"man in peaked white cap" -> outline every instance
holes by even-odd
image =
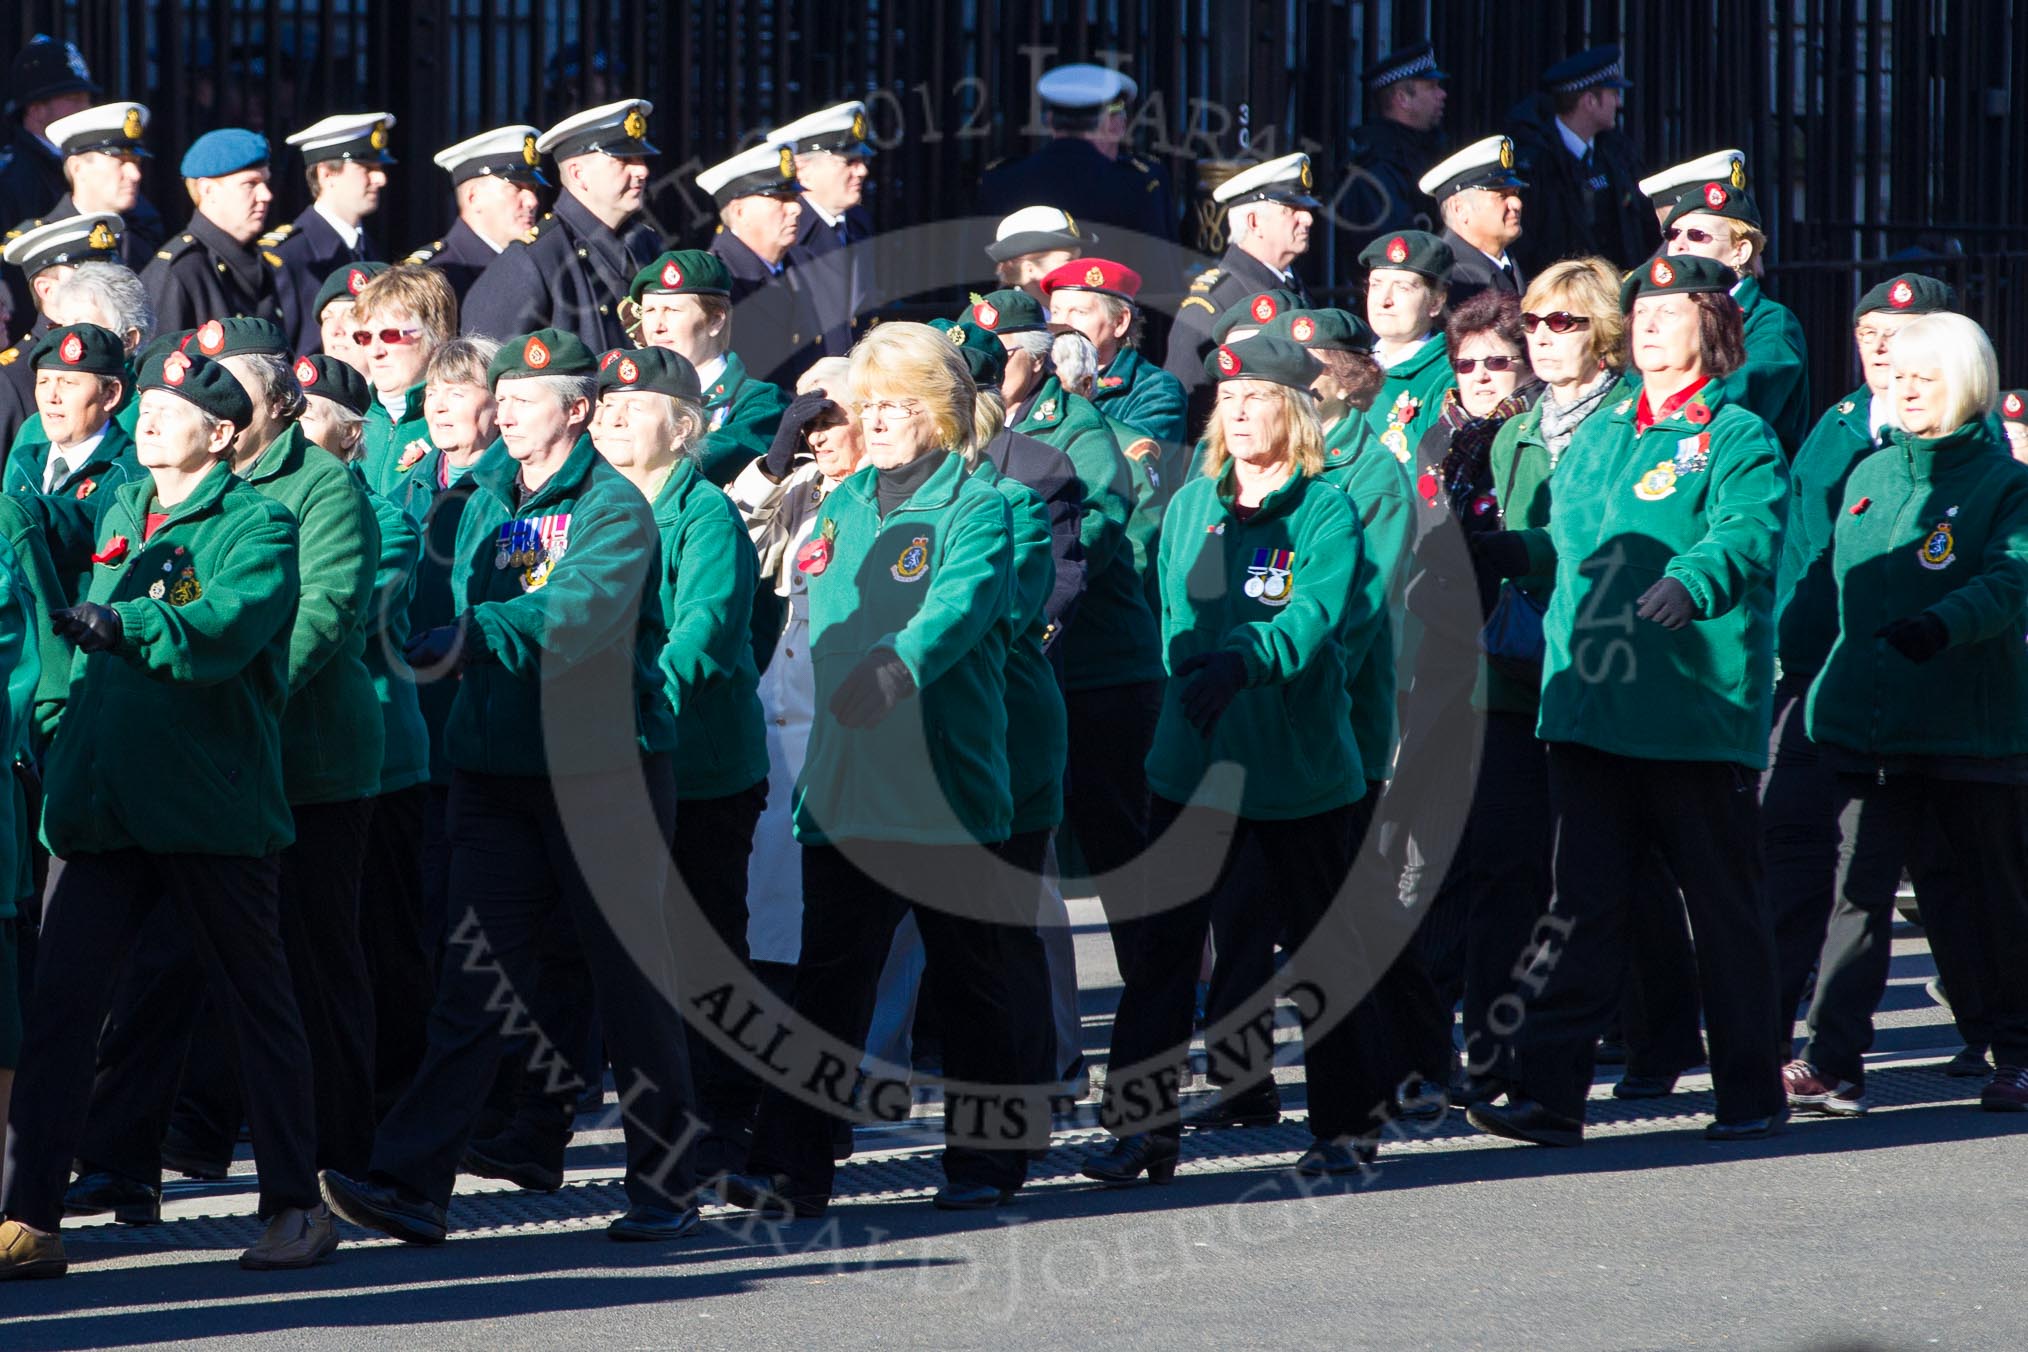
[[[536,223],[541,210],[537,190],[550,185],[541,172],[537,128],[513,124],[470,137],[438,152],[432,162],[451,175],[458,213],[456,221],[440,238],[411,252],[401,262],[432,266],[443,272],[461,303],[481,274],[511,242],[524,236]]]
[[[1442,160],[1419,178],[1418,189],[1437,202],[1443,223],[1442,237],[1455,256],[1448,285],[1450,304],[1454,307],[1482,290],[1495,289],[1519,297],[1524,289],[1519,268],[1507,251],[1522,234],[1522,190],[1528,186],[1515,172],[1513,143],[1507,136],[1495,135],[1481,139]]]
[[[111,214],[95,214],[48,222],[29,222],[7,232],[0,260],[25,280],[32,299],[33,322],[19,344],[0,351],[0,445],[9,445],[21,427],[37,410],[34,394],[35,374],[30,358],[36,340],[53,326],[44,311],[49,294],[83,262],[118,262],[121,218]]]
[[[660,153],[648,139],[650,101],[625,98],[567,117],[537,137],[535,151],[554,158],[560,190],[555,206],[520,239],[509,243],[471,287],[461,306],[461,328],[465,334],[481,334],[502,340],[550,326],[569,330],[596,353],[631,345],[618,310],[637,271],[661,252],[661,237],[639,218],[649,176],[648,159]]]
[[[872,250],[855,247],[872,237],[872,218],[861,202],[875,149],[869,142],[866,105],[850,100],[769,130],[765,142],[793,146],[802,207],[788,262],[802,282],[818,327],[821,354],[843,356],[849,350],[872,295]]]
[[[990,164],[980,182],[978,213],[998,217],[1028,206],[1053,206],[1069,213],[1077,220],[1117,226],[1167,241],[1174,237],[1177,221],[1165,175],[1156,165],[1127,148],[1128,107],[1139,91],[1135,80],[1120,71],[1090,63],[1077,63],[1046,70],[1034,86],[1040,117],[1030,122],[1046,129],[1049,139],[1031,154]]]
[[[279,282],[285,330],[296,353],[308,354],[321,351],[321,331],[311,305],[325,278],[344,265],[377,259],[378,253],[364,232],[364,219],[376,211],[388,179],[386,167],[396,162],[386,149],[395,118],[384,111],[330,115],[284,139],[302,154],[312,202],[293,223],[279,226],[261,237],[260,246],[281,258]]]
[[[62,170],[69,189],[43,218],[48,221],[101,213],[117,214],[125,224],[121,237],[122,261],[138,272],[166,238],[167,229],[158,211],[141,195],[142,160],[150,156],[142,141],[151,114],[143,104],[125,101],[97,105],[49,123],[44,133],[63,155]]]
[[[1014,211],[1000,221],[993,240],[984,250],[994,263],[996,278],[1002,288],[1022,290],[1047,306],[1040,279],[1069,261],[1085,256],[1098,242],[1099,235],[1080,224],[1070,213],[1051,206],[1031,206]]]
[[[1727,183],[1734,191],[1748,188],[1744,153],[1738,149],[1725,149],[1674,165],[1640,181],[1637,189],[1648,197],[1655,210],[1658,223],[1663,222],[1677,204],[1683,192],[1712,182]]]
[[[1217,266],[1196,276],[1179,306],[1172,329],[1164,368],[1199,396],[1210,388],[1202,361],[1212,345],[1212,323],[1229,308],[1252,293],[1277,289],[1293,292],[1308,304],[1306,288],[1293,271],[1294,261],[1306,251],[1320,202],[1313,194],[1314,176],[1307,154],[1294,153],[1243,169],[1213,189],[1213,200],[1225,208],[1229,243]],[[1201,397],[1193,399],[1190,427],[1200,426]]]
[[[694,180],[718,207],[720,224],[708,251],[723,261],[730,275],[730,296],[743,359],[756,377],[788,388],[816,357],[817,320],[806,282],[788,265],[804,210],[793,150],[789,145],[769,142],[745,150],[704,170]]]

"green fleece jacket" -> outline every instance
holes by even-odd
[[[366,490],[361,465],[350,466],[355,480],[368,495],[378,529],[380,542],[371,607],[367,620],[363,658],[381,710],[384,739],[378,794],[389,794],[425,781],[429,771],[429,733],[421,713],[415,679],[402,654],[411,630],[409,617],[422,550],[422,526],[384,495]]]
[[[1006,673],[1007,747],[1013,835],[1051,829],[1061,823],[1063,811],[1062,787],[1067,757],[1067,710],[1054,670],[1041,645],[1049,622],[1043,612],[1054,588],[1056,571],[1048,506],[1027,487],[1001,474],[991,462],[981,459],[973,474],[996,486],[1008,502],[1013,542],[1014,582],[1009,594]]]
[[[727,487],[745,466],[768,451],[789,398],[776,385],[750,377],[737,353],[727,352],[723,371],[708,389],[703,391],[708,427],[700,447],[700,467],[708,481],[721,488]]]
[[[41,521],[19,499],[0,496],[0,538],[11,548],[14,567],[29,591],[39,674],[30,721],[30,734],[26,744],[32,756],[40,759],[55,731],[69,695],[73,651],[46,620],[50,612],[73,604],[52,561]]]
[[[1803,329],[1792,311],[1765,296],[1757,279],[1747,276],[1732,291],[1743,312],[1745,362],[1723,380],[1728,399],[1763,417],[1770,425],[1786,455],[1794,455],[1810,430],[1812,406],[1809,389],[1807,348]]]
[[[463,603],[452,593],[452,576],[457,555],[457,535],[461,517],[475,487],[469,472],[453,477],[441,451],[435,449],[401,478],[394,500],[420,527],[422,538],[414,591],[406,623],[411,636],[453,622]],[[447,788],[451,779],[451,765],[445,738],[459,683],[454,673],[411,671],[408,678],[416,685],[419,706],[428,735],[429,782]]]
[[[1376,439],[1405,466],[1411,459],[1425,432],[1434,424],[1441,409],[1443,392],[1456,383],[1441,330],[1428,335],[1421,347],[1403,361],[1385,369],[1382,388],[1363,418]]]
[[[18,443],[5,464],[4,479],[5,493],[26,505],[42,524],[50,557],[65,585],[66,596],[80,597],[92,574],[91,558],[99,524],[115,490],[122,484],[148,475],[135,458],[132,436],[116,416],[107,426],[104,438],[83,462],[70,465],[52,494],[41,493],[50,445],[45,441]]]
[[[1831,576],[1833,539],[1848,480],[1855,468],[1878,448],[1871,427],[1872,392],[1864,385],[1824,413],[1790,464],[1791,497],[1776,585],[1777,654],[1783,679],[1810,680],[1819,671],[1838,634],[1837,591]]]
[[[1369,602],[1383,610],[1386,621],[1376,626],[1363,653],[1348,652],[1353,731],[1368,780],[1391,778],[1397,734],[1397,660],[1400,650],[1404,592],[1414,540],[1415,520],[1408,469],[1383,448],[1359,415],[1349,412],[1326,432],[1323,479],[1346,491],[1360,519],[1364,553],[1356,583]],[[1354,614],[1364,616],[1363,605]]]
[[[15,761],[29,757],[42,673],[42,659],[36,631],[50,628],[45,613],[40,609],[22,564],[10,545],[0,544],[0,669],[6,672],[5,701],[0,706],[0,764],[7,768],[8,801],[0,806],[0,922],[15,917],[19,903],[32,897],[34,888],[27,792],[21,777],[11,772]],[[11,976],[4,984],[12,991]]]
[[[392,410],[376,397],[370,402],[367,412],[362,466],[366,483],[375,493],[390,494],[405,471],[432,450],[424,407],[426,385],[417,384],[404,393],[401,406]]]

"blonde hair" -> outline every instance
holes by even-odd
[[[354,298],[354,322],[361,322],[383,309],[405,311],[420,325],[430,350],[458,335],[458,301],[449,280],[439,268],[413,264],[394,266],[364,282]]]
[[[978,388],[973,410],[972,425],[973,445],[966,454],[967,461],[974,464],[987,446],[1000,435],[1005,426],[1005,405],[998,389],[982,386]]]
[[[1942,312],[1917,317],[1896,332],[1888,348],[1894,370],[1898,374],[1904,369],[1938,369],[1942,374],[1945,393],[1942,422],[1951,431],[1993,412],[1999,387],[1996,356],[1988,336],[1978,323],[1961,314]]]
[[[973,424],[978,390],[958,350],[940,331],[922,323],[894,322],[878,325],[851,350],[851,396],[857,401],[910,398],[922,400],[938,444],[969,459],[973,448]]]
[[[1262,384],[1277,392],[1281,398],[1288,451],[1298,470],[1305,475],[1314,476],[1322,472],[1324,465],[1324,437],[1316,406],[1309,393],[1275,382],[1241,380],[1226,383]],[[1203,475],[1216,479],[1222,474],[1229,456],[1222,421],[1215,404],[1204,433]]]
[[[1613,265],[1599,256],[1562,260],[1548,266],[1530,282],[1520,306],[1525,313],[1546,314],[1560,308],[1589,320],[1589,355],[1615,371],[1622,366],[1626,317],[1619,305],[1620,275]]]

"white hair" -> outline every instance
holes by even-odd
[[[130,330],[138,331],[140,343],[145,345],[154,335],[155,313],[147,293],[138,276],[122,263],[93,261],[78,264],[67,277],[53,288],[45,304],[45,309],[56,306],[60,302],[87,301],[111,321],[109,327],[124,340]]]
[[[300,417],[306,405],[306,398],[288,358],[270,353],[235,353],[223,357],[219,360],[236,375],[243,375],[258,388],[258,397],[278,419],[286,421]],[[255,390],[248,390],[249,396],[255,395]]]
[[[1050,349],[1051,364],[1065,387],[1079,387],[1088,379],[1095,380],[1099,369],[1098,351],[1088,338],[1079,333],[1067,332],[1055,336]]]
[[[567,410],[571,402],[581,399],[593,404],[598,396],[596,375],[542,374],[503,376],[501,384],[510,379],[518,385],[546,392],[555,399],[559,408]]]
[[[1048,332],[1032,330],[1000,335],[1003,345],[1011,352],[1016,350],[1025,352],[1041,364],[1045,370],[1049,369],[1052,349],[1052,337]]]
[[[822,389],[835,394],[841,394],[850,389],[851,360],[844,356],[826,356],[815,361],[796,382],[796,393],[801,394],[817,389]]]
[[[363,448],[363,441],[366,418],[364,414],[356,411],[328,396],[320,395],[307,395],[306,403],[313,398],[328,404],[331,415],[345,441],[349,458],[354,458]]]
[[[1999,383],[1996,356],[1989,338],[1978,323],[1960,313],[1940,312],[1919,316],[1897,331],[1889,343],[1889,354],[1895,371],[1936,369],[1942,373],[1945,394],[1941,423],[1944,430],[1954,430],[1991,413],[1996,403]]]

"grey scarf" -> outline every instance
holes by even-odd
[[[1538,404],[1540,412],[1540,428],[1553,468],[1580,424],[1596,411],[1616,383],[1615,374],[1609,369],[1600,372],[1593,386],[1567,405],[1559,403],[1555,391],[1546,388]]]

